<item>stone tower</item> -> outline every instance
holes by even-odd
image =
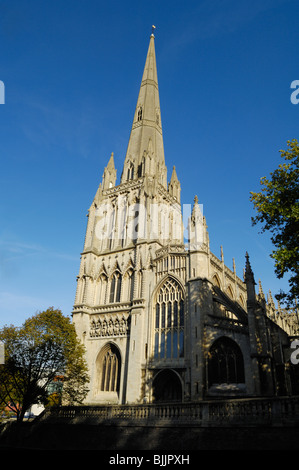
[[[275,387],[275,364],[270,361],[272,344],[264,331],[269,331],[264,304],[257,303],[247,269],[246,283],[237,276],[235,262],[232,270],[225,265],[222,247],[220,259],[210,251],[206,220],[196,197],[184,228],[180,194],[181,188],[175,168],[168,184],[164,151],[154,38],[152,33],[149,45],[120,182],[117,186],[113,153],[104,171],[102,179],[89,210],[85,241],[81,259],[73,316],[77,333],[85,345],[90,375],[90,389],[86,402],[92,404],[117,403],[133,403],[200,400],[210,396],[251,396],[269,392],[269,387],[261,386],[258,371],[265,363],[268,367],[266,382]],[[285,361],[280,352],[288,342],[288,335],[271,321],[271,338],[279,338],[280,349],[276,350],[276,361],[282,365]],[[259,344],[267,337],[261,352],[257,351],[255,341],[257,327],[260,333]]]
[[[158,250],[172,250],[185,262],[182,219],[180,203],[180,184],[174,169],[168,189],[164,152],[154,39],[153,33],[150,41],[120,183],[115,187],[116,173],[112,154],[88,214],[88,221],[84,249],[82,255],[73,318],[77,330],[85,342],[91,375],[90,402],[135,402],[140,400],[146,383],[146,364],[152,353],[153,330],[151,297],[157,283],[157,276],[154,267]]]

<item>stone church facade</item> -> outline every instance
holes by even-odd
[[[232,270],[225,265],[222,252],[219,258],[210,251],[207,225],[196,195],[192,207],[182,207],[180,199],[180,183],[174,167],[168,184],[164,152],[154,38],[152,33],[150,41],[120,183],[116,186],[116,171],[112,153],[89,211],[84,247],[81,257],[73,315],[73,320],[78,334],[85,346],[90,375],[89,393],[86,399],[87,404],[183,402],[229,397],[271,396],[298,393],[294,376],[296,372],[289,359],[291,341],[298,333],[298,312],[286,312],[275,306],[270,293],[266,301],[260,284],[256,293],[256,286],[248,255],[245,256],[244,280],[236,276],[235,264]]]

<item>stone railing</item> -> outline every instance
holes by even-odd
[[[49,408],[38,418],[42,420],[74,423],[109,424],[148,426],[182,425],[195,426],[231,426],[235,425],[246,426],[266,425],[270,426],[299,425],[299,397],[280,397],[278,398],[260,398],[206,401],[190,403],[123,405],[79,406],[66,406]]]

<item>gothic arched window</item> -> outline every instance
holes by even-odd
[[[218,274],[215,273],[212,279],[213,286],[214,284],[217,287],[221,288],[221,285],[220,280]]]
[[[228,296],[232,299],[234,298],[232,287],[229,285],[226,292]]]
[[[120,372],[121,362],[120,358],[120,354],[117,348],[113,345],[109,343],[102,350],[99,355],[97,361],[99,378],[98,376],[98,391],[111,392],[119,392]]]
[[[132,162],[130,162],[127,170],[127,179],[130,180],[134,178],[134,166]]]
[[[145,172],[145,157],[143,156],[142,160],[138,168],[138,177],[140,177],[144,176]]]
[[[154,358],[167,359],[182,357],[184,356],[184,296],[183,291],[178,282],[171,278],[168,278],[160,288],[157,294],[156,299],[154,317],[154,330],[155,334],[154,343]]]
[[[121,289],[122,277],[120,273],[119,272],[115,272],[112,277],[111,281],[110,292],[110,303],[120,302]]]
[[[245,307],[245,303],[244,298],[242,294],[240,294],[239,301],[239,302],[243,308]]]
[[[244,365],[242,352],[236,342],[226,337],[220,337],[212,346],[208,355],[208,375],[209,385],[227,383],[225,384],[234,383],[245,383],[244,370]]]
[[[130,269],[126,274],[126,281],[127,293],[126,300],[130,300],[129,301],[133,299],[134,281],[133,272],[134,271]]]
[[[106,294],[108,279],[106,275],[102,273],[98,280],[97,285],[97,290],[95,300],[95,304],[98,305],[102,305],[106,303]]]

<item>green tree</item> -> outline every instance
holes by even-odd
[[[287,307],[294,307],[298,298],[299,290],[299,145],[296,139],[287,142],[288,150],[280,150],[281,157],[285,161],[279,165],[278,168],[270,174],[270,180],[265,177],[261,178],[261,184],[262,188],[260,192],[251,192],[250,199],[254,206],[257,212],[256,216],[252,218],[252,224],[262,223],[262,232],[269,231],[272,235],[271,240],[275,248],[270,255],[275,261],[275,272],[278,278],[282,278],[285,274],[289,274],[289,292],[280,291],[276,298],[286,304]]]
[[[0,330],[0,340],[5,344],[5,364],[0,365],[0,404],[4,404],[17,414],[17,420],[22,421],[27,410],[34,404],[38,403],[47,404],[49,399],[48,388],[58,377],[62,378],[62,385],[61,399],[63,403],[74,404],[82,403],[88,391],[86,387],[88,380],[87,366],[84,356],[85,349],[77,337],[74,326],[68,317],[64,316],[61,311],[50,308],[45,311],[38,313],[25,321],[23,325],[19,328],[13,326],[6,326]]]

